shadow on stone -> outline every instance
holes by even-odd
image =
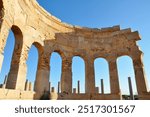
[[[40,97],[40,100],[50,100],[49,95],[50,94],[49,91],[44,91],[43,95]]]

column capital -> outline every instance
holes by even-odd
[[[108,62],[116,62],[116,61],[118,57],[115,55],[109,55],[111,56],[107,56],[106,59]]]

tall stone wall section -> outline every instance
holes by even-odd
[[[26,62],[28,58],[28,52],[33,44],[38,50],[39,57],[38,60],[38,66],[36,74],[36,78],[33,93],[36,93],[36,95],[42,95],[46,91],[50,91],[49,81],[50,71],[50,57],[52,52],[57,52],[61,55],[62,59],[61,89],[61,94],[58,94],[58,99],[121,99],[121,95],[118,77],[118,73],[117,68],[116,61],[118,57],[126,55],[132,58],[134,67],[137,89],[140,99],[147,99],[148,95],[147,89],[147,85],[142,58],[143,54],[136,43],[140,38],[138,31],[132,32],[130,28],[121,30],[119,26],[107,27],[109,28],[93,29],[84,27],[74,26],[64,23],[60,20],[48,13],[42,8],[38,4],[36,0],[0,0],[0,61],[0,67],[1,69],[4,57],[4,48],[6,44],[8,35],[10,30],[12,30],[14,34],[15,38],[15,46],[11,63],[11,67],[9,72],[7,81],[6,85],[6,89],[18,91],[25,91],[26,77],[27,67]],[[111,92],[109,95],[105,95],[101,96],[95,93],[95,87],[94,64],[94,60],[99,57],[107,60],[109,66],[110,78],[110,86]],[[73,94],[72,91],[72,70],[71,72],[72,58],[75,56],[79,56],[83,58],[85,62],[85,94]],[[4,90],[1,89],[0,92]]]

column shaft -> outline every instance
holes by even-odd
[[[101,81],[101,94],[104,94],[104,82],[102,78]]]
[[[80,94],[80,81],[78,81],[77,85],[78,89],[77,87],[78,91],[78,94]]]
[[[60,92],[60,82],[58,82],[58,88],[57,91],[59,95]]]
[[[133,100],[134,100],[134,96],[132,86],[132,82],[130,77],[128,77],[129,90],[130,95],[130,99]]]
[[[142,59],[140,56],[137,58],[133,59],[133,61],[135,76],[136,82],[138,94],[146,93],[148,90],[147,80],[145,74],[143,64]]]
[[[29,48],[25,45],[23,45],[23,47],[17,44],[15,44],[15,47],[12,59],[10,71],[8,75],[8,79],[6,84],[6,88],[11,89],[24,90],[26,80],[26,76],[27,70],[26,61],[28,56],[28,52]]]
[[[62,69],[61,84],[61,92],[68,93],[72,93],[72,69],[71,68],[72,62],[71,58],[66,58],[68,59],[61,61],[63,62],[62,65]]]
[[[37,92],[41,92],[41,93],[45,91],[50,91],[49,80],[50,72],[49,59],[49,55],[44,54],[43,56],[43,52],[41,52],[40,54],[39,52],[39,57],[40,57],[38,62],[38,66],[36,74],[36,78],[34,86],[34,90]]]
[[[119,82],[118,75],[117,67],[116,60],[111,60],[110,62],[109,60],[109,65],[110,79],[110,83],[111,93],[114,94],[119,94],[120,92]]]
[[[90,59],[89,58],[86,62],[85,60],[85,72],[86,76],[85,81],[85,93],[94,93],[95,91],[95,81],[94,68],[94,60]]]

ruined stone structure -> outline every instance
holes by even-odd
[[[116,61],[118,57],[126,55],[131,57],[133,61],[136,82],[138,94],[140,99],[150,99],[150,96],[148,92],[146,78],[144,73],[144,69],[143,65],[142,58],[143,53],[136,44],[140,37],[137,31],[132,32],[130,28],[121,30],[119,26],[115,26],[107,28],[95,29],[86,28],[77,26],[73,26],[65,23],[48,13],[42,8],[38,4],[36,0],[0,0],[0,69],[2,65],[4,57],[3,54],[9,32],[11,30],[13,31],[15,38],[15,46],[11,63],[11,66],[6,83],[3,88],[0,88],[0,99],[40,99],[44,92],[50,92],[49,74],[50,76],[50,65],[49,67],[50,60],[49,58],[52,52],[57,52],[61,55],[62,59],[62,72],[60,84],[60,89],[58,95],[54,88],[51,88],[50,99],[121,99],[121,95],[118,77]],[[108,61],[110,77],[110,84],[111,94],[100,94],[95,90],[99,90],[95,87],[94,66],[94,60],[99,57],[104,58]],[[73,56],[79,56],[83,58],[85,62],[85,94],[81,94],[79,90],[78,91],[79,87],[73,91],[72,82],[72,73],[71,69],[72,61]],[[34,85],[34,90],[31,90],[32,85],[26,79],[26,75],[27,67],[26,63],[28,56],[28,52],[33,44],[38,50],[38,65],[36,79]]]

